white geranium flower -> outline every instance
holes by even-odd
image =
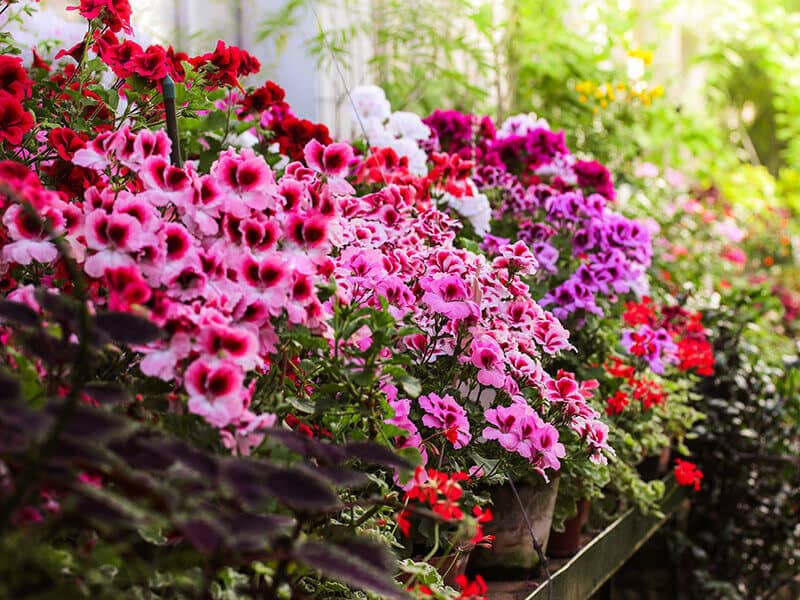
[[[398,111],[391,114],[387,127],[389,133],[397,137],[405,138],[409,138],[417,141],[427,139],[430,135],[430,129],[423,123],[421,118],[417,114],[403,111]]]
[[[473,196],[468,196],[456,197],[449,193],[445,193],[443,197],[444,202],[462,216],[466,218],[470,223],[477,235],[483,237],[490,231],[491,211],[491,206],[486,195],[478,192],[474,184],[470,179],[470,184],[473,191]]]
[[[372,85],[357,86],[351,93],[351,97],[357,113],[362,120],[371,119],[376,119],[381,123],[387,120],[391,113],[391,106],[385,95],[384,91],[380,87]]]

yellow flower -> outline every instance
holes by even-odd
[[[653,53],[649,50],[638,49],[632,49],[628,51],[628,56],[641,59],[646,66],[652,64],[653,58]]]

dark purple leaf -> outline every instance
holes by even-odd
[[[54,419],[47,412],[34,410],[20,401],[12,401],[0,405],[0,427],[4,430],[13,430],[24,433],[30,436],[39,436],[50,430]]]
[[[0,373],[0,402],[10,402],[18,400],[21,398],[21,387],[18,379],[5,373]]]
[[[293,519],[284,516],[271,514],[267,515],[244,514],[241,513],[223,521],[231,538],[230,544],[237,550],[244,552],[252,552],[264,548],[277,536],[288,532],[295,523]]]
[[[314,471],[337,487],[356,488],[369,484],[369,478],[363,473],[342,467],[331,467],[323,466],[321,467],[315,467]]]
[[[340,508],[341,504],[338,497],[329,484],[309,469],[291,468],[283,468],[268,474],[264,479],[264,484],[269,491],[282,502],[290,508],[298,512],[309,513],[319,513],[330,512]]]
[[[114,342],[126,345],[140,345],[155,341],[163,337],[163,330],[150,321],[142,317],[128,313],[116,311],[108,311],[95,315],[95,322],[99,329],[106,333]]]
[[[385,446],[372,442],[353,442],[343,446],[350,456],[359,460],[363,463],[394,467],[401,469],[410,469],[414,467],[406,460]]]
[[[111,383],[94,382],[86,385],[82,391],[100,404],[106,405],[110,405],[127,403],[130,399],[129,395],[123,386]]]
[[[65,435],[94,442],[111,440],[119,438],[129,431],[130,427],[126,419],[89,406],[79,405],[72,409],[65,422],[64,429]],[[56,403],[48,407],[48,412],[55,416],[59,415],[62,409],[61,403]]]
[[[349,554],[354,556],[366,563],[370,564],[377,570],[386,573],[394,573],[397,567],[395,558],[385,545],[363,537],[355,537],[348,539],[337,540],[335,544]]]
[[[350,553],[344,549],[333,544],[315,541],[307,541],[294,551],[294,559],[318,571],[327,577],[361,590],[373,593],[384,599],[407,600],[410,596],[399,588],[392,578],[393,573],[377,569],[372,563],[362,560],[358,555]]]
[[[211,554],[219,548],[223,539],[223,535],[217,525],[205,520],[197,518],[185,521],[179,525],[179,529],[185,538],[200,552],[204,554]]]
[[[276,469],[270,465],[257,461],[238,458],[229,458],[222,463],[222,477],[233,489],[238,497],[251,507],[258,508],[269,498],[273,496],[273,492],[266,487],[265,478]]]
[[[141,433],[117,440],[109,444],[109,448],[133,468],[144,469],[151,471],[163,471],[170,467],[174,461],[172,456],[158,451],[157,445],[144,433]]]
[[[72,324],[72,329],[77,329],[76,325],[79,321],[82,308],[80,302],[76,299],[68,295],[58,294],[40,288],[35,291],[35,298],[39,305],[46,311],[52,314],[57,320]]]
[[[20,302],[10,301],[4,299],[0,301],[0,319],[4,322],[16,325],[30,327],[37,327],[40,323],[39,315],[32,308],[25,304]]]
[[[136,517],[120,503],[113,498],[103,492],[94,492],[89,488],[82,490],[74,510],[75,515],[102,528],[122,526],[126,529],[134,529],[138,524]]]
[[[56,441],[53,451],[48,459],[48,463],[73,465],[75,464],[101,466],[109,463],[109,455],[104,447],[97,444],[89,443],[83,438],[77,438],[62,436]]]
[[[0,453],[5,455],[16,454],[23,454],[29,449],[30,445],[29,437],[21,433],[7,431],[0,427]]]
[[[36,330],[24,335],[22,343],[26,350],[32,354],[40,358],[46,363],[52,365],[61,365],[73,363],[78,359],[78,345],[70,341],[57,338],[41,330]]]
[[[218,474],[219,468],[216,458],[193,448],[182,441],[176,440],[165,440],[150,444],[154,450],[172,458],[199,474],[208,481],[212,481],[216,479]]]
[[[305,457],[312,457],[317,459],[322,462],[330,464],[337,464],[347,459],[348,455],[341,447],[331,444],[325,443],[293,431],[279,428],[267,428],[263,430],[266,435],[278,441],[289,449]]]

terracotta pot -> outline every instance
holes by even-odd
[[[510,485],[507,483],[492,489],[492,512],[495,519],[484,528],[486,534],[494,535],[495,539],[491,549],[476,548],[473,552],[470,567],[485,575],[489,573],[495,578],[517,574],[527,573],[540,562],[521,510]],[[555,478],[546,486],[542,480],[530,480],[515,483],[518,492],[536,538],[543,550],[547,548],[558,489],[559,479]]]
[[[551,531],[547,551],[548,556],[556,558],[561,558],[570,557],[577,553],[581,546],[581,535],[583,527],[588,520],[591,503],[589,499],[582,499],[577,502],[577,514],[572,518],[564,522],[565,529],[561,532]]]
[[[465,574],[472,550],[470,549],[465,551],[461,551],[447,555],[443,557],[435,557],[428,562],[436,567],[439,572],[442,576],[444,583],[452,587],[457,587],[456,580],[459,576]]]
[[[665,446],[659,455],[649,456],[638,465],[637,469],[644,480],[648,481],[661,478],[666,474],[669,469],[672,452],[671,446]]]

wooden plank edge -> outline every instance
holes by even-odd
[[[628,561],[677,510],[688,495],[685,488],[677,486],[673,481],[668,484],[660,506],[663,517],[642,515],[636,508],[629,509],[591,540],[573,557],[552,574],[553,600],[579,600],[589,598]],[[601,549],[615,533],[623,530],[623,528],[630,528],[641,533],[637,537],[635,542],[621,550],[614,566],[603,573],[592,582],[586,582],[587,589],[581,590],[580,597],[557,595],[560,589],[566,589],[566,579],[575,569],[579,569],[584,562],[592,562],[597,548]],[[545,580],[532,592],[523,600],[548,600],[548,584]]]

